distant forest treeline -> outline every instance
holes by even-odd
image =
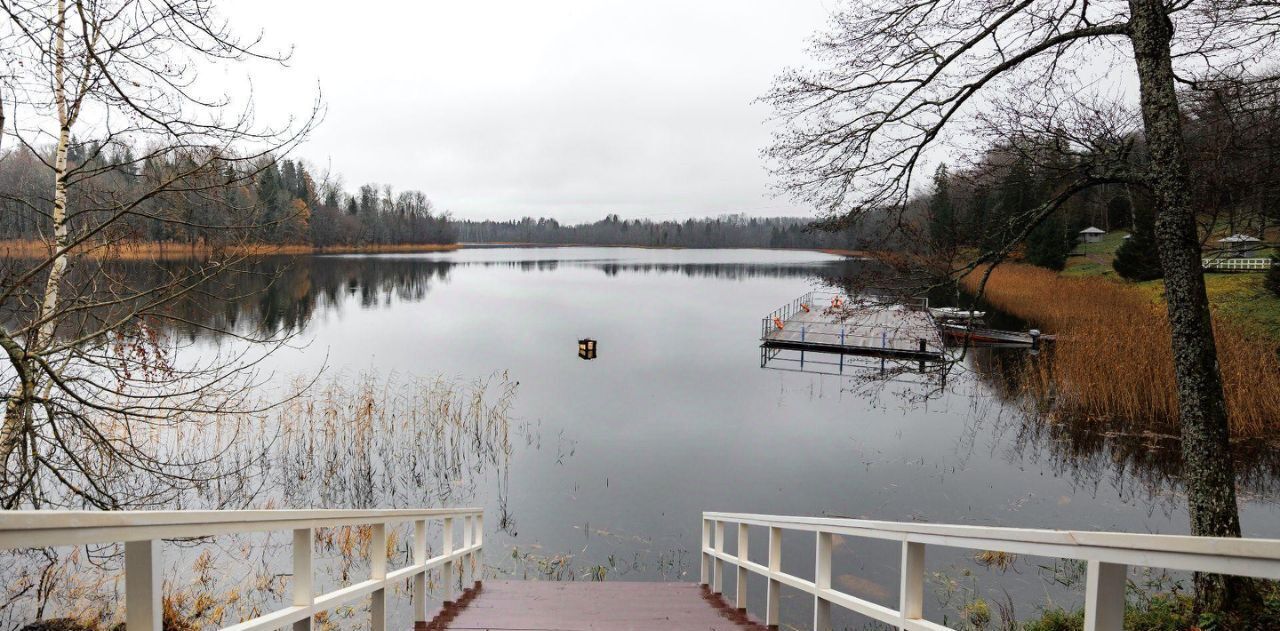
[[[476,242],[708,248],[859,248],[867,245],[856,231],[825,232],[810,230],[811,220],[797,217],[759,218],[737,215],[676,221],[628,220],[613,214],[593,223],[570,225],[548,218],[528,218],[512,221],[456,221],[436,208],[424,192],[367,184],[349,193],[329,177],[317,178],[303,162],[288,160],[264,160],[243,166],[249,173],[221,173],[191,190],[165,192],[149,199],[100,237],[104,240],[173,243],[213,247],[244,242],[274,245],[305,245],[319,248]],[[67,154],[74,173],[69,180],[69,224],[72,235],[92,229],[103,214],[111,211],[110,199],[135,199],[195,161],[176,151],[136,160],[129,145],[100,146],[92,143],[72,143]],[[0,156],[0,239],[42,239],[50,237],[52,198],[47,157],[24,146]]]
[[[858,231],[825,232],[808,229],[813,220],[793,217],[758,218],[741,215],[728,215],[715,218],[657,221],[638,219],[628,220],[612,213],[598,222],[579,224],[563,224],[551,218],[525,218],[513,221],[457,221],[455,225],[459,241],[479,243],[521,243],[661,247],[714,248],[812,248],[857,249],[867,245]]]
[[[423,192],[412,190],[395,192],[391,187],[366,184],[350,194],[329,178],[316,179],[302,162],[266,159],[240,167],[249,171],[201,176],[211,181],[187,184],[149,198],[100,237],[106,240],[154,241],[217,246],[233,240],[267,244],[303,244],[317,247],[452,243],[457,240],[448,214],[438,211]],[[68,161],[72,166],[68,189],[69,224],[72,235],[91,229],[113,210],[111,200],[139,198],[198,161],[180,152],[165,153],[142,160],[135,159],[128,145],[101,146],[91,143],[73,143],[68,149]],[[50,214],[53,204],[49,158],[24,147],[0,155],[0,239],[47,239],[52,229]]]

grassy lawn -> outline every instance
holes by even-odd
[[[1264,273],[1254,273],[1218,273],[1206,275],[1206,282],[1210,301],[1220,316],[1258,333],[1280,341],[1280,298],[1263,287]]]
[[[1205,276],[1210,301],[1219,317],[1223,318],[1254,333],[1268,337],[1273,340],[1280,340],[1280,298],[1268,291],[1263,285],[1265,274],[1254,272],[1210,273]],[[1101,276],[1119,279],[1110,265],[1115,253],[1123,242],[1125,231],[1114,231],[1103,236],[1100,242],[1078,245],[1068,260],[1067,267],[1062,273],[1067,276]],[[1161,300],[1163,293],[1163,281],[1151,281],[1136,284],[1141,290],[1150,295],[1153,300]]]

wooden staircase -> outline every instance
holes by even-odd
[[[482,585],[469,589],[454,603],[445,606],[431,622],[415,625],[416,631],[469,630],[572,631],[662,629],[668,631],[722,631],[745,629],[764,631],[765,627],[752,622],[745,612],[734,608],[704,586],[688,583],[654,582],[562,582],[536,581],[485,581]]]

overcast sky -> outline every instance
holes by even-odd
[[[809,36],[824,24],[833,0],[656,0],[637,2],[590,0],[485,1],[469,0],[404,2],[364,1],[229,0],[224,11],[244,32],[261,28],[270,42],[295,46],[293,63],[286,72],[254,71],[254,88],[263,116],[306,109],[318,83],[327,107],[327,118],[295,156],[342,174],[348,190],[370,181],[423,190],[438,204],[462,218],[510,218],[539,214],[567,221],[595,220],[612,211],[627,217],[676,218],[743,212],[755,215],[812,214],[773,194],[758,151],[768,143],[767,106],[752,103],[784,66],[801,64]]]

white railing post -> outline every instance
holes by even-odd
[[[453,576],[454,564],[452,560],[446,560],[443,566],[442,573],[442,580],[444,588],[443,599],[445,603],[452,603],[453,599]],[[453,551],[454,540],[453,533],[453,517],[445,517],[443,524],[443,538],[442,553],[449,556]]]
[[[463,522],[463,546],[464,550],[469,550],[472,544],[473,538],[473,520],[471,515],[465,515]],[[467,577],[474,575],[473,568],[470,567],[472,557],[470,551],[463,555],[461,566],[459,570],[459,577],[460,581],[463,586],[467,585]]]
[[[377,523],[372,526],[370,546],[370,578],[380,580],[385,579],[387,574],[387,536],[385,523]],[[372,631],[385,631],[387,618],[386,595],[386,590],[385,586],[372,592],[371,597],[370,614],[371,618],[370,622]]]
[[[1126,598],[1126,573],[1127,569],[1125,565],[1089,560],[1087,567],[1085,615],[1084,631],[1122,631]]]
[[[702,521],[701,546],[701,561],[700,584],[704,586],[709,585],[711,572],[711,557],[707,551],[711,546],[711,521],[704,518]]]
[[[415,627],[425,627],[427,620],[426,593],[427,579],[427,571],[423,570],[414,576],[413,594]],[[413,550],[413,565],[421,565],[427,562],[427,547],[426,542],[427,530],[426,521],[420,519],[414,521]]]
[[[916,620],[923,618],[923,590],[925,563],[925,545],[921,543],[903,541],[900,583],[900,595],[899,612],[903,620],[904,625],[899,627],[905,631],[905,621]]]
[[[313,531],[309,528],[300,528],[293,531],[292,549],[293,579],[293,605],[309,607],[314,604],[313,565]],[[293,631],[311,631],[313,616],[309,615],[305,618],[294,622]]]
[[[483,545],[483,513],[476,508],[434,508],[426,509],[194,511],[106,511],[91,514],[69,513],[58,511],[10,511],[0,521],[0,550],[25,549],[34,547],[115,544],[123,551],[123,594],[118,605],[126,631],[162,631],[165,621],[163,540],[188,539],[247,532],[275,532],[291,534],[289,558],[292,570],[288,593],[273,603],[278,606],[254,612],[228,627],[248,631],[312,631],[319,613],[349,608],[368,597],[369,622],[359,627],[366,630],[384,631],[389,615],[388,601],[402,581],[417,581],[413,588],[415,623],[426,623],[427,585],[436,578],[430,572],[450,561],[476,559]],[[351,528],[359,524],[361,548],[369,564],[369,578],[323,593],[317,583],[316,528]],[[414,522],[413,565],[393,570],[390,566],[390,526],[402,522]],[[427,524],[434,519],[449,519],[448,556],[428,558]],[[469,516],[469,547],[458,551],[452,541],[452,519]],[[473,578],[480,579],[481,569],[473,570]]]
[[[723,521],[716,520],[714,528],[714,548],[717,555],[713,559],[713,580],[712,591],[716,594],[722,594],[723,588],[723,559],[718,555],[724,553],[724,541],[725,525]]]
[[[814,631],[829,631],[831,627],[831,603],[822,597],[821,591],[831,587],[832,534],[824,532],[818,532],[816,538],[815,578],[814,583],[815,590],[814,599],[814,620],[813,627]]]
[[[738,559],[737,566],[735,589],[735,607],[744,612],[747,608],[747,582],[748,570],[744,563],[749,560],[748,528],[747,524],[741,522],[738,526],[736,549],[736,555]]]
[[[473,555],[473,561],[476,565],[473,574],[473,586],[478,588],[482,585],[484,570],[483,541],[483,513],[476,515],[474,521],[475,533],[474,538],[474,542],[477,548]]]
[[[779,612],[781,583],[770,575],[767,586],[766,625],[775,628],[779,625]],[[782,529],[778,527],[769,527],[769,542],[768,569],[772,573],[781,571],[781,539]]]
[[[161,631],[163,614],[161,599],[162,591],[160,540],[144,540],[125,542],[125,570],[126,626],[127,631]]]

